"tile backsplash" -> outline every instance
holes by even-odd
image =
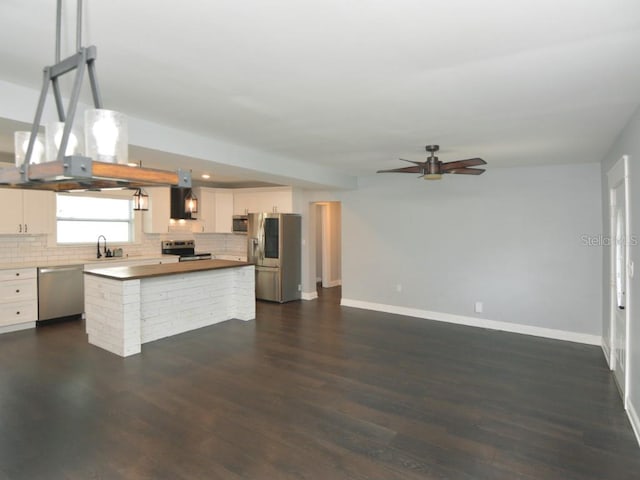
[[[0,235],[0,263],[22,263],[63,264],[68,261],[76,261],[80,259],[90,259],[96,257],[96,245],[60,245],[54,246],[48,245],[47,235]],[[246,255],[246,236],[233,234],[201,234],[195,235],[190,232],[174,231],[168,234],[142,234],[142,242],[133,244],[111,243],[107,240],[107,246],[111,249],[118,247],[122,248],[125,256],[155,255],[160,253],[160,244],[162,240],[189,239],[195,239],[196,252],[210,252],[215,255],[227,254],[232,255]]]

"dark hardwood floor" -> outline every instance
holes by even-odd
[[[88,344],[81,322],[66,323],[0,336],[0,479],[325,479],[464,479],[503,480],[580,479],[616,480],[640,478],[640,451],[624,413],[616,387],[599,348],[532,337],[452,325],[338,306],[339,288],[323,290],[319,300],[281,305],[259,302],[256,322],[231,321],[145,345],[142,354],[124,360]]]

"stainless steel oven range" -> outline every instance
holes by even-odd
[[[194,240],[167,240],[161,242],[161,253],[164,254],[179,255],[179,262],[187,261],[204,260],[209,260],[213,258],[211,253],[195,253],[195,244]]]

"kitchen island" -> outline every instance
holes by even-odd
[[[124,357],[141,353],[141,344],[231,319],[250,320],[255,318],[255,267],[250,263],[226,260],[202,260],[182,263],[115,267],[86,270],[84,276],[86,326],[89,343]]]

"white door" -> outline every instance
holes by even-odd
[[[608,180],[610,192],[610,220],[611,258],[610,280],[611,290],[610,298],[611,303],[610,334],[611,359],[610,363],[615,379],[622,394],[624,404],[626,408],[628,337],[628,329],[629,301],[627,288],[628,278],[628,249],[629,243],[628,212],[627,157],[623,157],[614,166],[608,174]]]

